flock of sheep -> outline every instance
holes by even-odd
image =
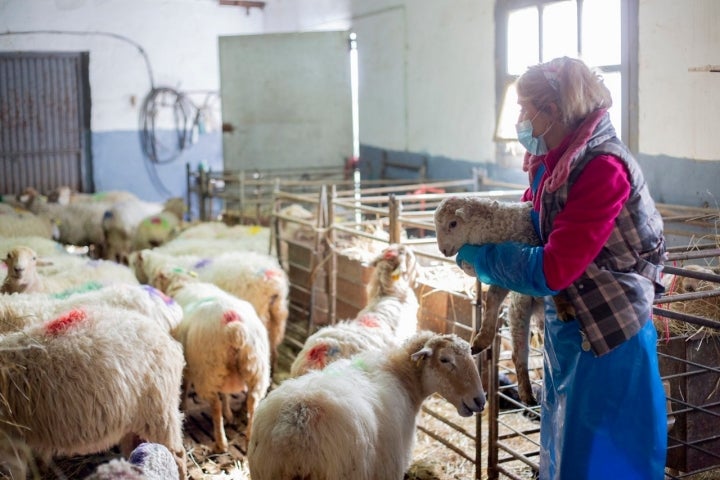
[[[310,336],[292,367],[291,377],[272,389],[271,380],[288,318],[289,279],[275,256],[269,254],[269,229],[257,227],[228,227],[220,223],[182,226],[182,213],[172,201],[150,212],[147,203],[128,195],[70,196],[66,190],[49,199],[30,190],[16,204],[0,203],[0,250],[4,255],[0,306],[0,471],[21,479],[53,464],[51,458],[91,454],[119,444],[123,459],[101,467],[89,478],[187,478],[186,453],[183,443],[183,403],[190,389],[209,404],[216,452],[228,450],[225,422],[234,421],[227,395],[242,392],[245,401],[248,462],[252,479],[331,478],[401,478],[411,460],[416,418],[423,400],[435,392],[444,397],[465,417],[484,409],[485,396],[469,343],[453,335],[417,332],[418,302],[413,289],[416,261],[410,247],[391,244],[374,259],[367,306],[356,317],[322,328]],[[67,253],[69,244],[90,246],[97,258]],[[165,464],[165,473],[152,471],[157,464]]]

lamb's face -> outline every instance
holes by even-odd
[[[36,274],[37,258],[35,251],[28,247],[22,246],[14,248],[8,252],[4,262],[7,267],[7,280],[16,286],[15,291],[19,292],[23,291],[26,286],[29,285]]]
[[[421,350],[414,354],[412,358],[417,361],[423,360],[423,383],[427,393],[437,393],[455,406],[459,415],[466,417],[470,416],[474,413],[483,411],[486,401],[485,393],[476,363],[471,354],[470,344],[454,335],[439,335],[430,339]]]
[[[466,243],[466,223],[456,212],[463,207],[460,199],[456,197],[450,197],[442,202],[435,212],[434,217],[438,247],[441,252],[447,257],[455,255],[462,245]]]

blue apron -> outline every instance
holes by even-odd
[[[544,386],[541,407],[541,421],[540,480],[663,480],[667,443],[666,399],[660,376],[656,350],[657,334],[652,321],[648,321],[638,334],[610,352],[600,357],[582,349],[583,340],[577,321],[562,322],[557,317],[553,301],[547,296],[546,301],[544,364]]]

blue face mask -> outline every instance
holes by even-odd
[[[532,122],[540,112],[538,111],[532,119],[522,121],[515,125],[519,143],[531,154],[537,156],[545,155],[548,151],[548,148],[543,135],[552,127],[552,124],[547,128],[545,132],[538,137],[533,137],[533,127]]]

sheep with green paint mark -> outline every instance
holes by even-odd
[[[441,335],[426,331],[415,334],[401,346],[389,348],[382,353],[366,352],[350,359],[342,359],[322,370],[315,370],[301,376],[286,380],[264,398],[257,409],[248,451],[250,473],[253,480],[291,480],[301,478],[363,480],[401,480],[411,461],[418,413],[424,399],[437,392],[455,407],[459,415],[467,417],[484,410],[485,396],[480,377],[468,343],[454,335]]]

